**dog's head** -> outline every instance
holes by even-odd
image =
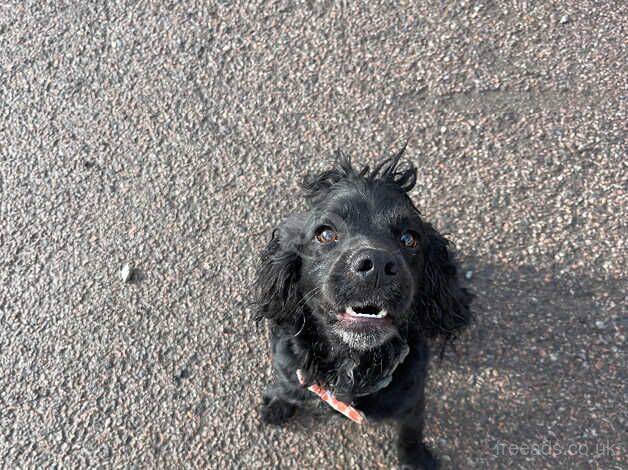
[[[351,349],[368,350],[379,346],[396,336],[406,336],[411,329],[426,337],[443,336],[447,339],[468,323],[471,295],[457,283],[456,270],[447,247],[449,242],[423,220],[407,194],[416,182],[416,169],[412,164],[399,165],[403,150],[395,156],[385,159],[373,168],[354,169],[346,157],[341,156],[336,167],[305,180],[304,189],[309,208],[306,212],[289,217],[277,228],[262,255],[257,275],[257,318],[267,318],[279,324],[293,324],[297,331],[304,321],[313,323],[320,333],[343,342]]]

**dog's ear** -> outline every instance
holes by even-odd
[[[418,318],[425,333],[432,337],[440,336],[447,340],[455,338],[456,334],[471,322],[470,304],[474,296],[459,284],[456,265],[448,248],[449,241],[430,226],[428,226],[424,258],[423,286],[419,293],[422,313]]]
[[[298,251],[298,235],[291,233],[290,225],[286,222],[274,230],[270,240],[261,254],[256,275],[254,304],[256,309],[254,318],[259,321],[265,318],[281,323],[294,317],[299,304],[298,282],[300,274],[301,261]]]

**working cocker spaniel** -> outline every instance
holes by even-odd
[[[264,392],[261,416],[266,423],[279,424],[292,416],[297,406],[305,400],[319,397],[335,409],[356,422],[390,419],[399,423],[398,451],[401,468],[438,469],[438,462],[423,442],[424,391],[429,353],[429,339],[440,337],[445,343],[469,323],[471,294],[459,284],[447,240],[425,221],[408,196],[416,181],[416,168],[409,163],[399,164],[403,151],[370,168],[355,169],[348,158],[340,155],[336,167],[304,180],[304,189],[308,210],[289,217],[277,227],[261,256],[256,282],[256,318],[270,320],[272,359],[277,378]]]

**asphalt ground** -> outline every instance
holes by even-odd
[[[255,325],[248,303],[256,256],[281,218],[302,207],[297,188],[303,174],[328,167],[336,148],[351,154],[358,163],[369,163],[408,142],[408,157],[419,165],[419,184],[411,195],[425,216],[456,243],[467,284],[477,294],[475,325],[430,370],[426,438],[448,469],[626,469],[626,120],[627,60],[625,3],[617,1],[421,2],[244,2],[240,3],[4,1],[0,2],[0,461],[5,468],[83,467],[130,468],[389,468],[396,463],[392,427],[360,427],[316,409],[301,413],[285,428],[262,428],[257,411],[262,389],[271,376],[266,327]],[[130,283],[120,279],[125,263],[133,269]]]

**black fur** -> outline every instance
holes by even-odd
[[[424,390],[429,356],[428,340],[440,337],[446,343],[469,323],[472,295],[459,284],[447,240],[423,219],[407,195],[416,183],[416,168],[411,164],[400,165],[403,148],[398,154],[383,160],[373,168],[355,169],[348,158],[340,154],[335,168],[306,179],[303,186],[308,207],[306,212],[289,217],[276,229],[261,256],[256,282],[256,319],[270,319],[273,366],[278,376],[263,395],[262,418],[266,423],[279,424],[290,417],[301,402],[316,397],[297,381],[296,370],[302,370],[306,386],[317,382],[331,389],[336,397],[363,411],[369,420],[392,419],[399,423],[398,451],[400,463],[408,468],[438,468],[438,462],[423,443]],[[363,323],[347,312],[365,307],[366,303],[387,314],[384,319],[369,319]],[[337,241],[322,243],[315,237],[325,226],[336,234]],[[400,242],[409,229],[417,243],[415,247]]]

